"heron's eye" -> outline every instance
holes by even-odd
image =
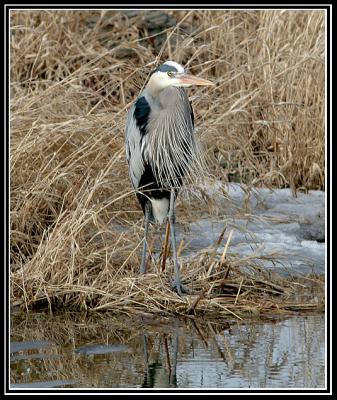
[[[167,74],[169,77],[173,77],[174,76],[174,72],[170,71],[168,71]]]

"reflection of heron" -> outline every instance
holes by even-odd
[[[163,363],[158,357],[156,361],[150,363],[148,355],[148,338],[144,333],[143,338],[143,342],[144,358],[146,370],[142,387],[147,387],[151,388],[156,387],[168,387],[177,388],[177,378],[176,374],[177,362],[179,346],[178,333],[175,333],[174,338],[172,350],[172,364],[170,358],[168,342],[167,341],[167,335],[164,335],[164,351],[166,355],[166,360],[167,368],[163,367]]]
[[[126,153],[129,166],[129,175],[145,216],[145,233],[140,272],[145,274],[145,266],[147,247],[147,236],[149,222],[161,224],[167,220],[167,234],[170,226],[175,276],[172,286],[180,296],[184,290],[180,281],[175,238],[175,214],[174,209],[175,199],[179,188],[182,184],[182,179],[190,174],[192,165],[200,165],[201,158],[194,132],[194,122],[193,111],[184,87],[188,87],[192,85],[211,85],[210,81],[187,74],[181,65],[172,61],[167,61],[153,72],[145,88],[128,112],[125,135],[126,143]],[[163,265],[167,254],[164,248]]]

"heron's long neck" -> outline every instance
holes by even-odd
[[[200,153],[195,138],[190,106],[187,96],[184,89],[171,88],[162,92],[158,99],[149,99],[151,110],[150,117],[148,123],[148,149],[150,162],[157,174],[156,178],[164,187],[171,186],[180,186],[182,178],[189,174],[191,166],[195,160],[198,160]]]
[[[158,99],[164,91],[166,91],[171,88],[170,87],[162,86],[160,85],[164,82],[159,81],[152,77],[151,77],[146,86],[146,92],[154,99]]]

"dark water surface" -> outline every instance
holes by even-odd
[[[11,315],[10,376],[11,388],[140,388],[145,387],[178,388],[323,388],[325,384],[325,332],[324,315],[306,315],[273,320],[255,320],[247,325],[233,321],[213,322],[202,320],[189,320],[185,322],[163,318],[146,318],[130,319],[111,316],[80,317],[74,313],[55,316],[41,313],[28,316]]]

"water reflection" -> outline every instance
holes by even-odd
[[[215,388],[316,388],[325,386],[325,346],[324,315],[295,317],[271,321],[255,321],[249,324],[239,324],[234,321],[217,322],[190,320],[185,322],[163,318],[159,320],[148,318],[129,319],[103,315],[82,318],[77,315],[50,316],[46,313],[28,316],[13,315],[11,327],[11,379],[12,387],[72,387],[117,388],[122,387]]]
[[[163,334],[162,341],[162,352],[158,351],[156,354],[156,359],[149,363],[148,352],[148,338],[146,334],[143,337],[144,359],[145,363],[145,373],[143,382],[141,387],[154,388],[154,387],[177,388],[177,379],[176,372],[177,368],[178,350],[179,346],[178,333],[175,331],[172,348],[172,357],[170,357],[168,339],[167,335]],[[160,359],[160,354],[165,360],[165,364]]]

